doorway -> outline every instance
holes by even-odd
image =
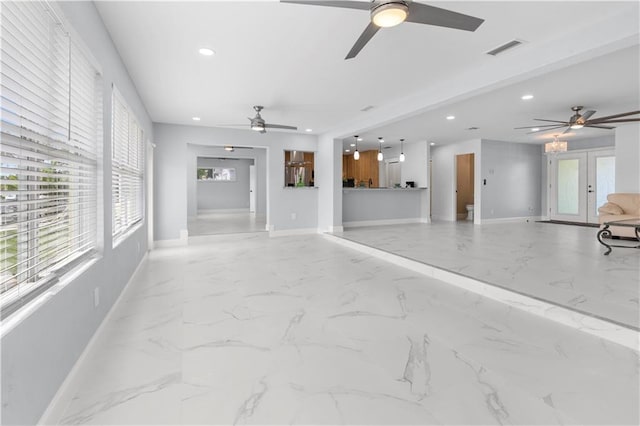
[[[565,221],[579,223],[598,224],[598,214],[597,209],[605,203],[608,194],[615,192],[615,152],[611,149],[602,150],[560,153],[549,157],[549,177],[550,187],[549,192],[550,220]]]
[[[473,221],[474,207],[474,164],[475,156],[472,152],[468,154],[456,155],[456,220],[468,220]]]

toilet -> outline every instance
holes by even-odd
[[[472,204],[467,204],[466,207],[467,212],[468,212],[466,220],[468,220],[473,221],[474,217],[474,205]]]

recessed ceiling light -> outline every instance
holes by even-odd
[[[447,120],[451,120],[455,119],[455,116],[451,115],[450,115],[446,117]]]
[[[351,143],[350,145],[351,147],[355,147],[357,145],[355,143]]]
[[[195,121],[199,121],[202,119],[199,117],[192,117],[192,120]]]
[[[208,48],[200,48],[198,51],[201,55],[206,56],[213,56],[215,53],[212,49]]]
[[[312,132],[312,129],[308,128],[307,127],[306,132]]]
[[[532,128],[531,130],[532,132],[536,132],[540,130],[539,128]]]
[[[430,146],[434,146],[437,144],[434,142],[430,142]]]
[[[345,149],[345,152],[350,152],[350,149]]]
[[[533,99],[534,96],[530,94],[526,94],[521,97],[522,100],[528,100]]]
[[[357,141],[362,141],[363,139],[361,137],[357,137]]]

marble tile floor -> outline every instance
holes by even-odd
[[[468,277],[528,295],[574,310],[611,321],[637,330],[640,326],[639,294],[640,290],[640,251],[636,249],[614,248],[609,256],[603,256],[605,249],[596,239],[597,228],[534,222],[478,225],[461,221],[354,228],[350,228],[341,233],[333,234],[343,238]]]
[[[265,233],[197,237],[186,247],[156,249],[151,252],[107,319],[52,410],[48,422],[66,424],[425,424],[639,424],[639,362],[638,352],[534,316],[336,244],[319,235],[271,238]]]
[[[195,236],[252,232],[266,231],[266,217],[247,212],[231,212],[220,211],[216,212],[201,212],[195,217],[188,218],[188,230],[189,236]]]

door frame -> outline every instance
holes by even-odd
[[[595,158],[602,156],[611,156],[615,157],[615,151],[614,147],[603,147],[591,149],[573,150],[561,153],[546,153],[547,159],[547,195],[548,219],[581,223],[598,223],[597,217],[589,213],[591,207],[595,202],[595,196],[591,196],[589,185],[595,186],[595,174],[591,172],[595,170],[591,163],[595,164]],[[581,160],[580,166],[579,188],[583,189],[579,195],[579,213],[576,215],[560,215],[555,213],[557,209],[557,194],[554,185],[556,183],[557,169],[557,159],[570,159],[577,158]]]

